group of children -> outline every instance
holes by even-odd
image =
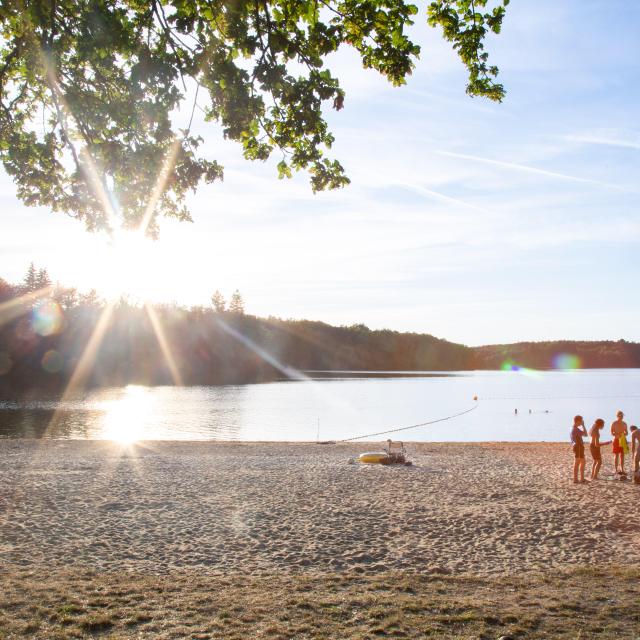
[[[593,461],[591,472],[591,480],[597,480],[602,464],[601,448],[611,443],[614,456],[615,474],[622,480],[627,480],[625,469],[625,454],[631,453],[634,482],[640,484],[640,429],[633,424],[628,430],[622,411],[618,411],[617,418],[611,425],[612,440],[600,442],[600,433],[606,424],[600,417],[596,420],[588,433],[585,427],[583,417],[579,415],[575,416],[571,434],[574,456],[573,483],[587,483],[584,476],[585,466],[585,447],[583,437],[590,437],[590,451]],[[630,430],[631,436],[631,450],[627,439]]]

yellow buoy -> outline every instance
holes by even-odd
[[[385,452],[366,452],[359,455],[359,460],[361,463],[372,464],[388,464],[390,461],[389,455]]]

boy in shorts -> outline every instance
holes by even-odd
[[[624,448],[620,440],[623,436],[625,440],[628,433],[627,425],[623,420],[624,415],[622,411],[617,411],[617,420],[612,423],[611,428],[611,433],[613,437],[613,447],[615,470],[616,474],[625,475],[624,466]]]
[[[571,441],[573,445],[574,458],[573,479],[573,483],[587,483],[584,477],[585,459],[585,450],[583,441],[583,437],[588,436],[582,416],[576,415],[574,418],[574,423],[571,432]],[[580,479],[578,479],[578,472],[580,472]]]
[[[601,447],[610,444],[611,441],[605,442],[600,442],[600,432],[605,424],[604,419],[598,418],[594,423],[589,432],[591,437],[590,447],[590,451],[593,461],[591,472],[591,480],[598,480],[598,474],[602,465]]]

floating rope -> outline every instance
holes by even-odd
[[[478,403],[476,402],[472,407],[464,411],[441,418],[417,424],[404,427],[394,428],[379,432],[356,436],[348,438],[331,441],[320,442],[317,444],[332,444],[348,442],[356,440],[394,433],[426,426],[453,419],[469,413],[477,409]]]
[[[603,395],[599,396],[523,396],[517,397],[495,396],[482,396],[481,399],[489,401],[490,400],[510,401],[521,400],[584,400],[627,399],[640,399],[640,395]]]

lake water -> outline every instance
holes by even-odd
[[[389,437],[411,441],[567,441],[573,415],[581,413],[589,427],[595,418],[602,417],[609,424],[618,409],[623,409],[629,424],[640,423],[640,369],[530,372],[504,372],[488,371],[384,377],[377,374],[309,373],[309,381],[290,381],[234,386],[200,387],[130,387],[90,391],[83,396],[62,402],[52,400],[0,401],[0,437],[17,437],[67,439],[162,440],[244,440],[309,441],[342,439],[432,421],[478,407],[467,414],[435,424],[368,439],[381,441]]]

